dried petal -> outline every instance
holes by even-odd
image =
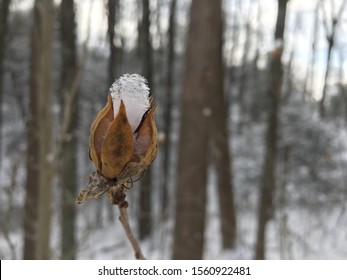
[[[154,113],[157,107],[156,103],[145,113],[140,124],[135,132],[136,137],[135,141],[133,158],[131,160],[126,166],[124,170],[120,173],[117,179],[119,183],[123,183],[131,181],[137,181],[141,178],[148,167],[155,158],[157,154],[157,130],[154,119]]]
[[[145,161],[146,166],[150,165],[156,157],[157,153],[157,130],[154,118],[154,113],[158,106],[159,105],[155,104],[145,113],[141,122],[139,126],[136,130],[137,135],[135,141],[134,154],[138,156]]]
[[[134,141],[132,129],[127,118],[126,110],[123,101],[121,101],[118,113],[116,117],[113,121],[107,133],[102,146],[101,155],[102,169],[101,171],[102,175],[108,178],[116,178],[121,172],[125,168],[126,164],[130,161],[133,155],[133,151]]]
[[[108,97],[108,101],[104,108],[100,110],[95,120],[91,125],[89,143],[89,154],[90,158],[93,162],[100,173],[101,171],[102,164],[101,159],[101,154],[102,146],[108,130],[114,118],[113,113],[112,103],[112,99],[110,95]]]

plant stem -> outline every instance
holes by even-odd
[[[124,229],[128,239],[130,242],[134,250],[135,254],[135,258],[140,260],[144,260],[146,259],[143,254],[140,246],[137,240],[133,234],[130,227],[128,220],[128,215],[127,211],[128,203],[125,201],[121,203],[118,203],[118,206],[120,213],[119,219]]]
[[[139,243],[133,234],[130,227],[129,223],[128,212],[127,214],[128,202],[125,200],[126,196],[126,187],[125,189],[123,185],[116,185],[111,188],[108,192],[109,194],[109,198],[111,203],[118,206],[120,213],[119,219],[125,231],[126,235],[132,246],[134,250],[135,254],[135,258],[140,260],[144,260],[146,259],[143,254],[140,246]]]

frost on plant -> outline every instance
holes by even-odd
[[[114,114],[114,118],[117,116],[121,100],[123,100],[124,104],[126,108],[128,120],[134,132],[141,120],[143,115],[148,109],[150,105],[149,97],[149,88],[147,82],[145,78],[137,74],[125,74],[113,83],[110,89],[110,94],[112,98]]]

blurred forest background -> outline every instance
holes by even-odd
[[[126,73],[139,73],[146,78],[159,108],[156,114],[160,143],[157,159],[140,182],[136,182],[128,195],[130,221],[148,259],[347,259],[347,31],[347,0],[75,0],[0,0],[0,129],[0,259],[134,259],[133,252],[118,220],[118,210],[107,202],[107,196],[76,206],[75,199],[94,168],[88,156],[88,141],[90,125],[97,113],[106,103],[108,90],[115,79]]]

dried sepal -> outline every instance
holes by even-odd
[[[94,163],[98,171],[101,172],[102,167],[101,156],[101,152],[103,143],[110,125],[114,118],[113,116],[113,112],[112,99],[110,95],[108,95],[108,101],[104,108],[100,110],[96,118],[92,124],[90,129],[89,146],[89,157]]]
[[[145,113],[140,124],[135,132],[135,138],[134,153],[132,158],[130,162],[126,165],[125,169],[121,172],[117,178],[119,183],[130,182],[128,181],[134,182],[141,179],[149,165],[153,162],[157,154],[157,130],[154,118],[155,109],[159,106],[156,104]]]
[[[144,161],[146,166],[150,165],[156,157],[157,153],[157,130],[154,118],[154,113],[158,106],[157,104],[154,104],[145,114],[140,124],[135,133],[137,133],[135,141],[135,148],[134,152],[135,156],[139,156]]]
[[[101,159],[102,165],[101,172],[105,177],[110,178],[116,178],[121,172],[125,168],[126,164],[130,161],[133,155],[133,149],[134,143],[132,129],[127,118],[125,106],[122,100],[116,117],[111,124],[102,145],[101,155]]]
[[[87,185],[80,193],[76,199],[76,204],[81,204],[87,200],[92,199],[98,198],[99,197],[106,192],[111,188],[116,185],[117,185],[117,181],[106,178],[99,173],[98,171],[94,171],[89,177],[89,181]]]

